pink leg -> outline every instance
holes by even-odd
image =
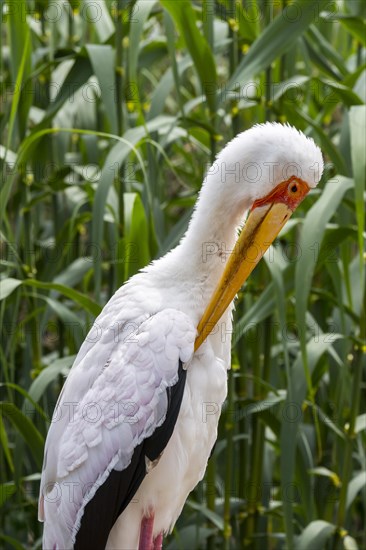
[[[153,550],[161,550],[162,548],[163,537],[163,533],[159,533],[155,538],[153,542]]]
[[[142,518],[140,530],[139,550],[153,550],[153,534],[154,514],[152,513],[149,517],[145,516]]]

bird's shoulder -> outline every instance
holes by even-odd
[[[88,449],[96,446],[101,443],[104,429],[111,430],[121,425],[133,426],[137,428],[132,430],[127,429],[124,440],[125,450],[129,448],[133,450],[141,436],[146,437],[151,427],[161,420],[156,418],[155,406],[161,393],[176,383],[179,361],[186,362],[192,355],[196,330],[186,315],[179,311],[167,308],[146,319],[132,332],[125,336],[121,342],[116,339],[106,362],[99,365],[99,373],[86,393],[75,406],[72,422],[69,422],[61,439],[58,472],[58,477],[62,477],[76,468],[87,459]],[[122,469],[127,464],[121,464]]]
[[[108,353],[98,353],[99,341],[82,359],[70,373],[56,408],[47,438],[44,467],[41,488],[66,479],[71,474],[83,477],[83,465],[87,463],[87,481],[96,480],[111,467],[122,470],[128,466],[134,449],[164,421],[168,405],[166,390],[177,382],[179,362],[185,363],[192,356],[196,330],[187,314],[171,308],[166,308],[137,323],[135,330],[121,338],[108,339]],[[88,379],[88,367],[92,362],[94,366],[92,379]],[[101,454],[97,449],[104,449]]]

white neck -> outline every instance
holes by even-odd
[[[221,181],[220,176],[208,174],[202,188],[191,220],[187,231],[181,242],[180,246],[187,255],[194,255],[195,267],[202,269],[212,269],[212,262],[218,261],[222,268],[225,264],[222,258],[232,251],[237,238],[237,229],[242,224],[245,212],[250,205],[239,204],[236,197],[225,189],[226,183]]]
[[[179,278],[200,286],[208,301],[223,272],[228,257],[234,247],[237,237],[237,230],[243,221],[245,211],[250,205],[239,204],[235,195],[227,192],[221,179],[217,174],[208,174],[202,188],[193,214],[186,233],[177,247],[162,260],[173,278],[177,277],[176,271],[179,270]]]

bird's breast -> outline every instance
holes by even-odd
[[[173,433],[157,465],[148,472],[133,499],[119,518],[111,532],[107,548],[136,548],[141,518],[153,509],[155,515],[154,526],[154,537],[161,532],[169,532],[173,527],[189,494],[203,478],[209,457],[217,437],[217,429],[222,405],[227,395],[227,363],[215,354],[209,337],[208,340],[194,356],[187,368],[186,384],[179,414]]]

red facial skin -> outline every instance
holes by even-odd
[[[273,189],[269,194],[262,198],[258,199],[254,202],[251,210],[257,207],[271,203],[272,204],[281,202],[286,204],[293,212],[311,189],[306,182],[296,176],[292,176],[287,180],[282,182]]]

